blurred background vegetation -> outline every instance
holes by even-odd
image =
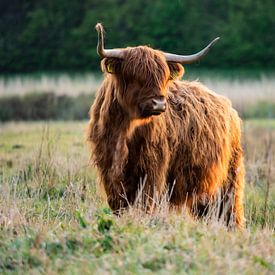
[[[184,79],[198,79],[215,91],[228,96],[243,118],[275,118],[275,98],[274,85],[275,55],[274,51],[275,41],[275,0],[203,0],[199,1],[185,0],[170,1],[164,0],[135,0],[131,1],[121,0],[27,0],[1,0],[0,7],[0,121],[14,120],[67,119],[79,119],[88,117],[87,113],[95,92],[101,80],[99,74],[99,59],[96,53],[97,35],[94,27],[97,22],[102,22],[106,30],[106,48],[123,47],[145,44],[169,52],[181,54],[191,54],[203,48],[215,37],[220,36],[221,40],[215,46],[211,53],[198,63],[188,66]],[[89,72],[88,78],[82,77]]]
[[[120,0],[86,0],[82,1],[74,0],[67,1],[63,0],[1,0],[0,5],[0,72],[16,72],[42,70],[81,70],[98,68],[98,60],[95,49],[97,37],[94,27],[97,22],[103,22],[107,32],[107,47],[123,47],[131,45],[147,44],[165,51],[180,53],[192,53],[200,49],[217,36],[223,37],[214,50],[203,62],[203,66],[210,67],[219,67],[268,68],[275,67],[275,56],[274,52],[275,38],[275,6],[273,0],[204,0],[200,1],[184,0],[171,1],[163,0],[150,1],[146,0],[136,0],[132,1]]]

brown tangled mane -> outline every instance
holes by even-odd
[[[198,82],[179,81],[183,73],[183,67],[176,63],[167,63],[162,53],[145,46],[132,48],[127,48],[123,61],[115,58],[107,58],[102,61],[102,69],[107,73],[90,111],[91,118],[88,131],[88,140],[91,146],[93,163],[97,167],[99,183],[104,187],[110,207],[115,211],[122,209],[135,202],[137,193],[141,179],[145,179],[143,188],[144,204],[150,205],[151,198],[160,197],[167,191],[171,194],[169,202],[172,207],[181,208],[184,204],[196,215],[201,216],[205,214],[210,204],[215,201],[219,192],[223,194],[223,203],[229,203],[230,207],[226,210],[222,207],[225,216],[239,226],[243,226],[244,222],[242,199],[244,182],[243,178],[244,172],[240,139],[240,119],[228,100],[221,96],[214,93]],[[142,101],[145,97],[157,95],[157,91],[162,91],[167,100],[167,110],[159,116],[151,116],[147,118],[139,118],[135,111],[135,103]],[[142,84],[142,92],[136,93],[127,91],[127,87],[133,82]],[[196,201],[196,210],[193,206]]]

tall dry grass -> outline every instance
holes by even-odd
[[[274,190],[275,175],[274,166],[274,124],[266,126],[263,122],[247,122],[244,128],[244,143],[246,158],[246,182],[245,203],[247,226],[243,232],[230,231],[213,216],[202,221],[193,218],[184,211],[177,213],[171,212],[165,199],[156,202],[157,210],[151,213],[144,213],[138,203],[120,216],[112,215],[105,202],[101,200],[96,191],[96,176],[93,169],[88,166],[88,152],[84,144],[83,134],[85,126],[81,123],[59,123],[46,124],[40,123],[8,123],[0,126],[0,232],[0,272],[47,273],[124,273],[132,274],[161,272],[174,274],[185,273],[233,274],[241,272],[245,274],[272,274],[275,269],[274,255],[275,251],[274,234],[275,217]]]
[[[6,76],[4,75],[0,76],[0,97],[3,96],[22,95],[33,92],[53,92],[59,95],[65,95],[76,96],[83,93],[93,93],[96,91],[102,80],[102,78],[99,74],[87,73],[74,73],[70,74],[66,73],[56,73],[43,73],[15,75]]]
[[[188,70],[183,79],[192,80],[198,80],[217,93],[228,96],[237,107],[242,105],[251,104],[263,100],[268,101],[270,100],[275,101],[275,77],[273,73],[268,74],[264,73],[255,75],[255,77],[249,75],[249,73],[233,72],[234,76],[228,75],[222,71],[210,72],[212,71],[191,71],[190,74]],[[66,73],[38,73],[36,74],[26,74],[10,76],[0,76],[0,96],[21,95],[35,91],[44,92],[54,92],[57,94],[65,94],[73,96],[83,93],[94,93],[99,86],[102,80],[102,74],[86,73],[74,73],[70,74]]]

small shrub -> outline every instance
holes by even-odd
[[[87,119],[89,109],[94,98],[94,95],[81,94],[76,97],[72,97],[67,95],[57,95],[52,92],[42,93],[37,92],[33,92],[22,96],[24,97],[16,96],[0,98],[0,121],[9,121],[14,120],[14,121],[37,120],[74,120]]]
[[[82,228],[86,228],[87,227],[87,223],[82,214],[78,211],[76,211],[76,217],[79,223]]]
[[[243,110],[243,112],[241,112],[243,118],[247,119],[254,118],[260,118],[271,119],[275,118],[275,102],[269,101],[260,101],[256,103],[255,103],[252,105]]]

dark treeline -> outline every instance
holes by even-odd
[[[217,36],[223,37],[213,51],[199,65],[206,67],[217,67],[268,68],[275,67],[275,56],[274,52],[275,38],[275,5],[273,0],[203,0],[199,1],[187,0],[170,1],[166,0],[135,0],[131,1],[121,0],[28,0],[1,0],[0,5],[0,72],[7,72],[43,70],[91,70],[98,68],[98,59],[96,52],[97,35],[94,29],[96,22],[102,22],[106,29],[106,47],[121,47],[145,44],[170,52],[189,54],[199,50]]]

